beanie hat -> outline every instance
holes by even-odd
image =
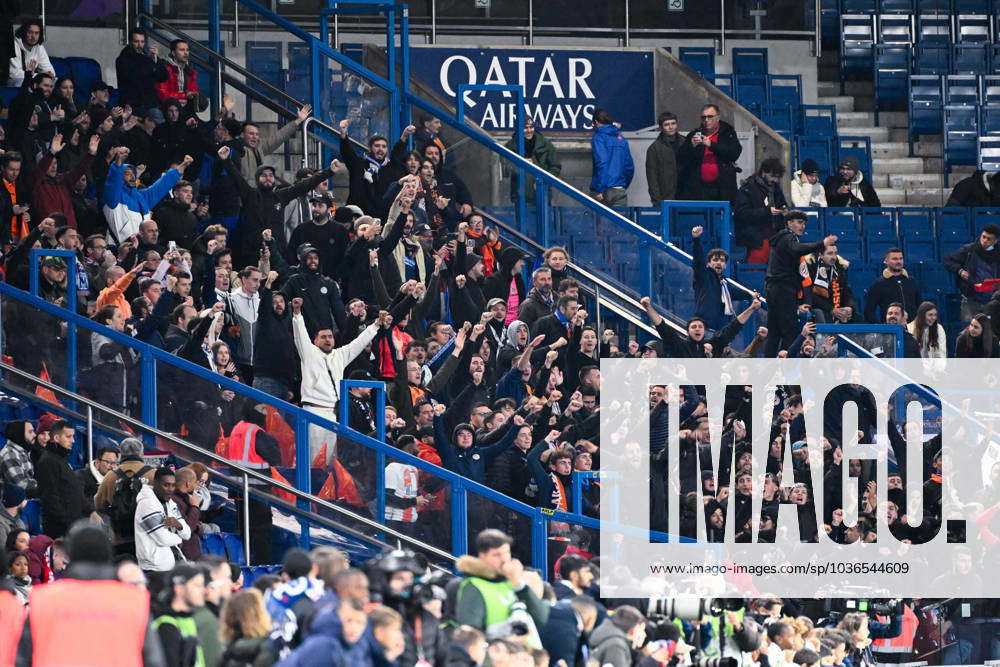
[[[8,483],[3,485],[2,494],[3,492],[3,507],[17,507],[25,500],[26,494],[24,489],[17,485]]]
[[[91,120],[91,129],[95,128],[101,124],[111,115],[109,110],[103,107],[93,107],[87,112]]]
[[[110,564],[112,560],[112,546],[105,532],[90,523],[82,522],[71,530],[69,535],[68,554],[72,564],[83,562],[101,564]]]
[[[815,174],[819,172],[819,167],[815,160],[810,158],[803,161],[801,167],[801,171],[806,174]]]
[[[50,413],[44,413],[39,419],[38,424],[37,431],[48,431],[54,423],[58,418]]]
[[[471,270],[478,264],[482,262],[482,259],[479,255],[472,253],[466,255],[463,272],[467,272]]]
[[[840,166],[846,166],[856,172],[861,170],[860,169],[858,158],[852,155],[848,155],[840,162]]]
[[[470,423],[460,423],[454,428],[452,436],[453,441],[457,441],[458,434],[462,431],[466,431],[470,433],[473,438],[473,442],[475,442],[475,430]]]

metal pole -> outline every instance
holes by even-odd
[[[40,7],[40,17],[43,28],[45,27],[46,19],[46,4],[45,0],[41,0]]]
[[[597,334],[599,338],[603,336],[603,330],[601,311],[601,295],[600,286],[595,284],[595,305],[597,329]]]
[[[814,19],[815,24],[814,28],[815,32],[814,43],[814,56],[818,59],[821,54],[821,0],[815,0]]]
[[[239,0],[234,0],[234,28],[232,33],[231,44],[233,48],[239,48],[239,33],[240,29],[239,20]]]
[[[88,403],[87,408],[87,462],[93,461],[94,457],[93,442],[93,414],[92,407]]]
[[[122,44],[127,45],[129,41],[131,28],[130,11],[130,0],[125,0],[122,14],[123,20],[123,25]]]
[[[339,50],[339,16],[336,14],[334,14],[333,41],[332,49]]]
[[[529,46],[533,45],[533,25],[534,19],[533,4],[533,0],[529,0],[528,5],[528,38],[527,43]]]
[[[725,0],[720,0],[720,37],[718,53],[720,55],[724,55],[726,51],[726,38],[725,34],[726,24]]]
[[[245,559],[248,566],[251,562],[250,553],[250,529],[249,506],[250,501],[249,492],[249,482],[248,477],[245,472],[242,476],[243,482],[243,540],[245,555]]]
[[[630,30],[629,13],[630,5],[629,0],[625,0],[624,6],[625,10],[625,21],[624,26],[625,30],[624,37],[624,46],[627,47],[630,45]]]
[[[436,0],[431,0],[431,26],[430,43],[435,44],[437,39],[436,24]],[[530,9],[530,3],[529,6]]]

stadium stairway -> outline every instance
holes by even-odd
[[[871,174],[867,174],[876,190],[883,206],[944,206],[953,185],[974,171],[974,167],[954,166],[946,178],[943,172],[943,139],[941,135],[924,135],[914,142],[912,155],[908,140],[909,114],[905,111],[874,111],[874,84],[870,81],[842,81],[837,62],[837,52],[825,52],[820,62],[818,88],[818,104],[836,106],[838,133],[842,135],[870,137],[872,156]]]

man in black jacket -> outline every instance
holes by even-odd
[[[293,395],[293,388],[298,385],[297,373],[300,366],[296,353],[291,330],[291,320],[285,293],[270,291],[274,281],[272,271],[265,284],[259,289],[260,303],[257,323],[258,327],[253,358],[253,388],[283,400],[290,400]]]
[[[695,226],[691,232],[693,240],[692,257],[693,286],[696,304],[695,316],[704,320],[710,329],[720,329],[723,325],[725,316],[732,317],[735,313],[735,300],[730,291],[725,274],[729,256],[722,248],[710,249],[707,257],[700,239],[704,229],[700,226]]]
[[[818,242],[803,244],[797,240],[804,232],[808,218],[805,213],[792,210],[785,219],[786,226],[770,239],[770,253],[766,275],[766,296],[768,304],[767,336],[764,353],[765,357],[775,357],[780,349],[787,349],[797,336],[798,293],[801,281],[800,260],[804,255],[820,251],[827,246],[835,245],[838,237],[831,235]]]
[[[158,242],[163,245],[168,245],[171,240],[180,248],[191,249],[197,237],[198,221],[194,213],[196,207],[193,203],[193,187],[190,182],[182,179],[177,182],[171,190],[171,196],[163,199],[154,210],[151,216],[156,222],[160,231]]]
[[[339,332],[345,331],[346,313],[340,290],[336,282],[320,273],[320,256],[315,247],[308,245],[298,248],[299,266],[286,282],[282,290],[288,305],[295,298],[303,298],[302,312],[309,335],[314,336],[317,331],[324,329],[335,329]]]
[[[561,338],[568,342],[572,337],[574,329],[585,319],[586,312],[580,318],[579,301],[577,297],[567,295],[560,298],[553,313],[537,320],[531,330],[531,337],[544,336],[543,340],[538,346],[548,346]]]
[[[157,67],[158,54],[156,45],[152,44],[146,53],[146,31],[137,27],[131,30],[128,45],[124,47],[115,62],[119,92],[119,105],[131,105],[134,114],[145,117],[148,112],[159,122],[164,122],[156,94],[153,75]]]
[[[742,152],[742,147],[733,126],[721,120],[719,108],[711,103],[702,108],[701,116],[702,124],[686,137],[678,152],[680,171],[678,186],[682,197],[689,200],[734,201],[737,189],[736,183],[738,170],[735,164]]]
[[[757,174],[748,179],[738,190],[734,203],[735,235],[736,242],[746,247],[748,252],[747,263],[765,263],[769,249],[768,245],[770,237],[784,225],[784,217],[788,215],[787,203],[780,187],[785,168],[777,158],[768,158],[762,162]]]
[[[830,175],[824,184],[828,206],[833,207],[879,207],[881,203],[870,181],[866,178],[861,170],[858,159],[852,155],[848,155],[841,162],[838,168],[838,173]]]
[[[64,536],[75,521],[89,516],[98,521],[102,521],[94,510],[93,497],[85,496],[83,486],[67,460],[74,446],[75,432],[71,424],[63,420],[57,420],[50,428],[50,443],[38,463],[36,473],[42,512],[42,526],[45,534],[55,539]]]
[[[885,268],[878,279],[871,284],[866,292],[864,316],[865,321],[875,323],[884,321],[887,308],[891,303],[900,302],[904,304],[907,320],[913,320],[921,300],[919,284],[907,272],[904,267],[904,256],[901,248],[891,248],[886,251],[884,258]]]
[[[286,187],[275,187],[276,180],[274,168],[269,166],[259,167],[255,176],[256,187],[251,187],[241,175],[239,168],[231,157],[231,150],[227,145],[218,150],[218,156],[224,167],[231,186],[239,190],[242,203],[240,221],[233,241],[234,260],[237,266],[247,266],[256,264],[259,255],[261,235],[264,229],[271,229],[280,251],[284,254],[283,211],[285,204],[314,188],[320,182],[328,179],[343,168],[337,160],[332,161],[329,168],[318,172],[311,177]]]
[[[662,201],[676,199],[678,188],[678,176],[677,153],[681,144],[681,137],[678,132],[678,122],[675,114],[665,110],[659,115],[658,122],[660,133],[647,149],[645,165],[649,196],[654,207],[660,207]]]
[[[586,638],[597,623],[598,612],[596,603],[587,596],[581,595],[562,600],[552,605],[547,622],[539,631],[543,647],[549,654],[551,664],[561,663],[568,666],[572,666],[584,664],[582,648],[586,643]]]
[[[95,459],[85,466],[75,472],[82,486],[85,497],[91,499],[95,496],[104,477],[109,472],[118,467],[119,455],[117,450],[111,447],[102,447],[96,452]]]
[[[553,289],[551,269],[546,266],[541,266],[532,272],[531,288],[526,298],[521,302],[518,312],[518,319],[525,323],[530,329],[538,319],[552,313],[555,306],[555,300],[553,296]]]
[[[394,179],[401,175],[391,167],[392,163],[401,163],[405,160],[407,138],[416,131],[414,126],[407,126],[394,146],[390,157],[388,141],[384,136],[374,135],[369,138],[367,154],[359,155],[348,136],[349,119],[340,120],[339,127],[341,141],[341,157],[349,172],[349,189],[348,204],[358,205],[365,214],[377,217],[383,216],[383,198]]]
[[[991,173],[980,170],[976,170],[973,174],[957,183],[953,189],[946,203],[947,207],[995,207],[1000,206],[1000,172]]]
[[[711,337],[707,337],[708,329],[704,321],[697,316],[686,323],[686,335],[681,335],[668,325],[664,319],[654,308],[649,297],[643,297],[640,302],[663,341],[670,355],[676,358],[687,358],[700,357],[709,358],[722,356],[723,350],[735,337],[754,312],[763,305],[756,295],[749,307],[734,318],[725,326]]]
[[[290,248],[294,250],[303,244],[307,244],[316,248],[319,254],[321,271],[325,276],[335,279],[340,275],[342,263],[351,239],[345,226],[334,221],[329,212],[334,199],[328,193],[316,192],[309,197],[311,216],[310,220],[296,227],[291,236]]]
[[[963,321],[968,321],[977,313],[982,312],[991,295],[991,291],[977,292],[973,286],[989,279],[1000,278],[1000,250],[996,245],[1000,235],[1000,226],[991,223],[984,226],[977,240],[965,245],[943,259],[944,268],[955,275],[956,284],[963,296],[961,311]]]

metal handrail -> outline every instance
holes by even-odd
[[[92,409],[97,409],[132,427],[196,453],[216,463],[238,471],[245,480],[252,478],[291,494],[298,499],[324,507],[371,527],[440,557],[455,561],[455,557],[451,554],[429,545],[307,492],[298,489],[257,471],[243,466],[202,447],[114,410],[88,398],[33,375],[4,362],[0,361],[0,368],[45,388],[63,395]],[[378,544],[385,544],[354,530],[356,537],[374,541]],[[208,466],[209,472],[225,479],[233,479]],[[329,522],[339,530],[348,527],[333,522]],[[248,533],[243,539],[248,543]],[[247,546],[246,553],[250,553]]]

